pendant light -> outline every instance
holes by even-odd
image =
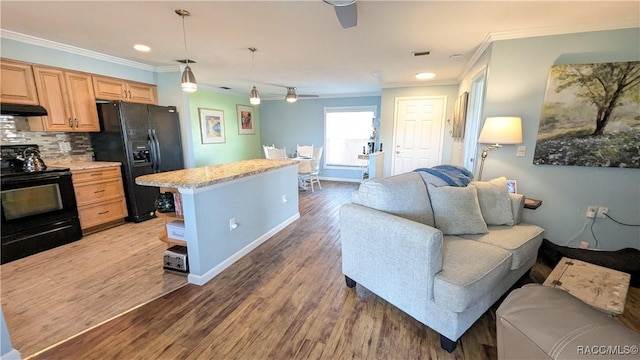
[[[295,88],[293,87],[287,87],[287,93],[285,97],[286,101],[290,103],[292,103],[296,102],[298,97],[296,93],[295,92]]]
[[[191,63],[196,63],[193,61],[189,60],[188,56],[185,25],[185,17],[190,15],[190,11],[182,9],[178,9],[174,12],[182,18],[183,36],[186,59],[183,61],[179,61],[187,64],[182,74],[181,82],[182,90],[186,92],[194,92],[197,90],[197,86],[196,79],[189,65]]]
[[[254,79],[254,84],[251,91],[250,92],[250,104],[255,105],[259,105],[261,101],[259,95],[258,91],[255,85],[255,72],[254,59],[254,55],[257,50],[255,47],[250,47],[252,48],[248,48],[252,53],[252,76]]]

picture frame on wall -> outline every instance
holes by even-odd
[[[226,143],[224,122],[224,112],[221,110],[202,108],[198,108],[198,110],[200,121],[201,139],[203,144]]]
[[[255,126],[253,112],[254,108],[252,106],[240,105],[238,103],[237,108],[238,134],[242,135],[248,135],[255,134]]]
[[[465,131],[468,99],[469,93],[465,91],[460,96],[455,103],[454,116],[453,127],[451,132],[452,138],[457,139],[463,139]]]

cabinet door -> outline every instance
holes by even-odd
[[[99,132],[100,130],[95,96],[94,93],[92,79],[90,75],[86,74],[70,72],[65,72],[65,77],[68,90],[69,102],[71,106],[73,117],[73,126],[75,131],[92,132]]]
[[[126,96],[127,86],[126,82],[122,80],[113,78],[103,77],[97,76],[93,76],[93,83],[95,96],[97,99],[112,100],[127,100]]]
[[[33,131],[73,131],[72,115],[68,101],[67,91],[64,74],[62,70],[33,66],[35,77],[36,87],[39,94],[40,104],[46,108],[48,112],[48,116],[42,116],[42,129],[32,128]],[[34,124],[30,121],[30,125]]]
[[[9,61],[3,59],[1,63],[1,93],[0,98],[2,102],[20,104],[39,105],[33,71],[31,65],[17,62]]]
[[[157,91],[156,86],[148,84],[128,82],[128,101],[150,104],[157,104]]]

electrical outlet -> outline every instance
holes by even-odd
[[[588,218],[595,218],[596,214],[598,210],[598,207],[596,206],[588,206],[585,217],[586,216]]]
[[[589,247],[589,243],[585,241],[581,241],[580,245],[579,246],[580,249],[587,249]]]
[[[286,195],[282,195],[281,200],[281,204],[283,204],[283,205],[287,203],[288,201],[288,197],[287,199]]]
[[[517,151],[516,157],[524,157],[526,154],[526,146],[518,146]]]
[[[238,227],[238,223],[237,225],[236,220],[235,218],[231,218],[229,221],[230,231],[232,231]]]
[[[597,217],[599,218],[603,218],[607,217],[604,215],[609,213],[608,212],[609,209],[605,207],[599,207],[597,213]]]

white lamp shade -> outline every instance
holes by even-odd
[[[478,141],[478,143],[503,144],[517,144],[522,143],[522,132],[521,117],[488,117],[485,122],[481,131]]]

